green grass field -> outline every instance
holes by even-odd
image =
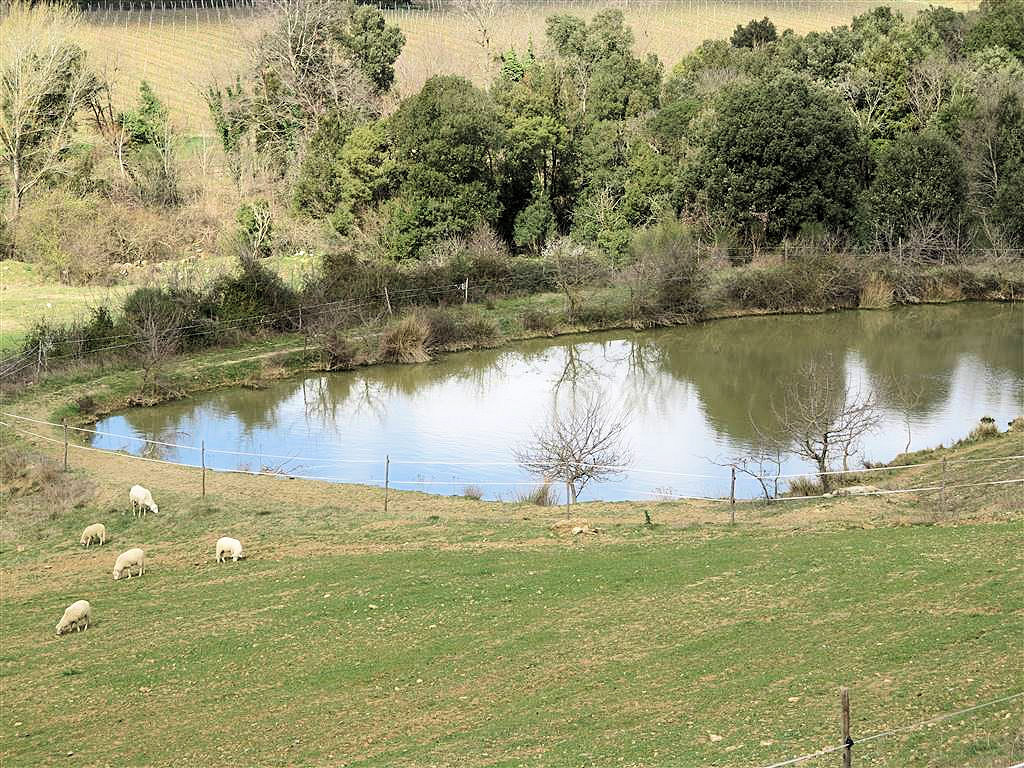
[[[396,65],[398,95],[414,93],[431,75],[451,73],[465,75],[483,86],[494,76],[493,57],[512,46],[543,45],[546,16],[566,11],[588,18],[607,7],[621,8],[634,31],[638,52],[657,54],[669,69],[684,55],[708,38],[726,38],[738,24],[769,15],[780,30],[790,28],[801,34],[850,22],[852,17],[882,3],[875,0],[680,0],[674,3],[634,1],[628,3],[588,0],[581,2],[498,3],[496,12],[484,20],[490,43],[485,45],[478,24],[454,10],[436,11],[399,9],[385,12],[388,20],[401,26],[408,42]],[[193,134],[214,135],[202,92],[214,80],[231,79],[246,68],[246,44],[258,38],[266,17],[249,11],[227,12],[201,2],[187,11],[110,10],[88,14],[79,36],[95,62],[116,75],[122,101],[134,100],[140,80],[147,79],[169,106],[178,127]],[[918,0],[895,0],[885,3],[910,16],[929,4]],[[964,11],[978,4],[972,0],[946,0],[941,3]]]
[[[62,284],[39,265],[13,260],[0,260],[0,352],[10,353],[20,346],[29,330],[39,321],[44,320],[57,324],[84,319],[92,308],[106,306],[117,313],[125,296],[135,288],[153,281],[165,282],[170,274],[187,263],[201,265],[203,273],[202,282],[207,282],[235,268],[231,257],[207,255],[200,260],[168,261],[142,268],[133,268],[123,282],[112,286]],[[315,257],[302,253],[290,255],[276,255],[267,260],[267,264],[281,275],[286,282],[297,288],[318,262]]]
[[[205,538],[194,532],[153,550],[151,569],[143,579],[114,583],[108,571],[117,550],[154,536],[154,524],[121,522],[109,547],[81,552],[69,541],[45,543],[52,569],[8,574],[2,662],[5,706],[0,738],[4,766],[58,764],[73,751],[75,764],[201,765],[224,761],[245,765],[760,765],[836,742],[836,687],[853,687],[855,734],[867,735],[1021,690],[1019,595],[1024,587],[1019,560],[1020,524],[769,535],[645,532],[606,546],[545,541],[526,546],[333,552],[305,557],[302,545],[257,547],[245,563],[219,566],[211,561],[212,538],[224,528],[211,511]],[[1021,721],[1019,701],[858,749],[857,765],[1003,766]],[[93,602],[97,624],[84,633],[56,639],[51,630],[65,605],[85,595]]]
[[[198,470],[73,450],[71,474],[41,469],[38,454],[6,431],[3,442],[29,462],[19,465],[3,453],[0,618],[0,761],[4,765],[131,765],[562,766],[760,766],[837,743],[837,687],[851,686],[855,739],[1024,691],[1021,643],[1024,521],[1014,487],[950,497],[950,510],[941,513],[933,494],[751,506],[731,528],[720,507],[688,503],[587,503],[576,511],[603,529],[597,536],[573,537],[551,529],[561,510],[396,492],[385,515],[380,489],[217,474],[209,476],[207,499],[199,497]],[[1024,720],[1019,699],[856,747],[855,765],[997,768],[1024,758]],[[951,458],[1009,456],[1022,451],[1018,432],[941,453]],[[84,597],[94,606],[95,625],[59,639],[52,632],[66,604]],[[146,548],[150,566],[144,578],[113,582],[110,573],[115,555],[133,545]],[[152,487],[162,514],[138,520],[124,514],[129,481]],[[212,545],[221,534],[241,538],[250,557],[239,564],[216,565]],[[106,523],[111,539],[103,548],[79,548],[79,530],[95,520]],[[1006,464],[976,462],[960,481],[1007,474]],[[931,479],[927,468],[876,482],[919,485]],[[642,508],[652,511],[655,527],[642,526]],[[36,393],[39,406],[58,395]],[[808,765],[836,765],[835,755]]]

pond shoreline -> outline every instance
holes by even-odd
[[[70,426],[91,427],[103,418],[130,408],[150,407],[182,400],[195,395],[231,388],[260,389],[277,382],[312,374],[338,373],[381,366],[427,365],[448,355],[475,350],[498,349],[526,341],[563,338],[618,331],[641,333],[661,329],[705,325],[731,319],[836,314],[855,311],[890,312],[910,307],[973,304],[1021,304],[1020,297],[1006,297],[921,300],[915,303],[894,303],[884,307],[836,306],[825,308],[798,307],[779,310],[749,309],[731,307],[713,311],[694,321],[667,321],[638,328],[627,322],[564,325],[550,331],[502,331],[499,337],[486,342],[459,342],[430,348],[430,360],[423,362],[397,362],[379,359],[366,360],[349,367],[324,367],[318,350],[307,345],[296,334],[279,334],[269,338],[232,347],[201,351],[177,356],[167,364],[158,388],[144,389],[141,369],[129,368],[59,373],[9,399],[5,407],[28,411],[26,415],[58,422],[65,418]],[[352,328],[345,334],[346,338],[358,337],[366,332],[365,326]]]
[[[442,493],[460,493],[469,486],[486,498],[528,492],[535,480],[517,465],[511,446],[521,445],[555,407],[563,409],[576,392],[596,393],[627,416],[626,439],[632,452],[631,469],[595,491],[610,501],[654,495],[728,496],[728,472],[720,463],[751,449],[760,434],[775,434],[779,398],[804,381],[810,368],[854,391],[870,392],[887,418],[862,448],[865,459],[886,461],[903,450],[912,430],[912,451],[960,439],[986,414],[1002,422],[1020,414],[1013,406],[1024,372],[1017,346],[1021,343],[1019,307],[979,303],[954,306],[908,307],[894,313],[843,313],[735,318],[733,322],[659,329],[644,333],[622,330],[537,339],[436,357],[433,365],[384,365],[328,376],[319,371],[277,381],[195,395],[157,407],[124,410],[99,423],[91,446],[198,465],[200,443],[205,442],[209,468],[247,471],[264,467],[292,475],[347,482],[384,482],[384,457],[390,455],[392,484],[425,486]],[[812,470],[791,454],[778,471],[795,478]],[[755,484],[742,475],[736,488],[738,498],[756,494]],[[919,385],[913,403],[898,382]],[[144,449],[142,440],[158,440],[167,447]]]

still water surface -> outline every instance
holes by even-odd
[[[756,440],[757,430],[773,428],[773,407],[807,362],[826,360],[851,387],[874,392],[886,410],[883,426],[864,442],[864,458],[887,461],[904,449],[909,435],[912,450],[949,443],[966,435],[982,415],[993,416],[1001,427],[1024,410],[1024,306],[978,303],[804,316],[776,316],[720,320],[700,326],[641,332],[618,332],[526,342],[504,348],[448,355],[423,366],[384,366],[280,382],[261,390],[224,390],[157,407],[131,410],[103,419],[97,430],[195,447],[205,438],[208,466],[220,469],[274,470],[341,481],[383,483],[385,455],[391,457],[391,487],[460,495],[468,485],[478,486],[488,498],[510,499],[530,489],[531,478],[514,464],[513,452],[557,407],[565,408],[572,398],[600,392],[628,417],[627,439],[635,468],[618,479],[586,488],[582,499],[648,499],[666,496],[721,496],[729,493],[729,471],[716,463],[743,452]],[[199,451],[141,444],[126,437],[96,436],[93,445],[198,465]],[[812,466],[794,456],[785,459],[784,473],[808,472]],[[757,496],[755,481],[740,477],[737,490],[740,497]],[[218,450],[257,454],[242,457]]]

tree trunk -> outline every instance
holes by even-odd
[[[13,222],[18,218],[20,211],[20,204],[23,191],[20,184],[20,169],[16,160],[12,160],[10,167],[12,179],[10,201],[10,211],[11,221]]]

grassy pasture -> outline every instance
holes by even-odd
[[[235,269],[236,265],[229,256],[204,255],[201,259],[189,259],[163,262],[143,267],[128,267],[124,281],[112,286],[62,284],[39,265],[13,260],[0,261],[0,351],[11,352],[18,348],[33,325],[44,319],[56,324],[82,319],[95,307],[106,306],[114,311],[119,311],[124,297],[133,289],[142,285],[166,282],[175,271],[185,270],[195,274],[195,281],[204,284]],[[277,271],[288,284],[298,287],[315,266],[316,258],[306,254],[278,255],[268,258],[267,265]]]
[[[560,510],[397,492],[384,516],[379,489],[231,475],[211,475],[205,502],[197,493],[198,471],[75,450],[69,483],[92,485],[77,509],[5,485],[0,544],[0,679],[4,703],[0,726],[0,763],[13,766],[75,764],[205,765],[226,760],[242,765],[459,766],[679,765],[759,766],[836,743],[836,686],[852,686],[855,737],[895,728],[1024,689],[1020,636],[1024,522],[1014,493],[962,499],[965,525],[938,514],[933,497],[898,496],[751,507],[734,529],[724,523],[721,508],[682,503],[585,504],[577,511],[604,530],[598,536],[570,537],[550,529]],[[1022,703],[1018,700],[856,747],[856,765],[996,768],[1024,758]],[[65,606],[79,597],[92,601],[97,621],[88,631],[57,639],[52,630]],[[110,572],[115,554],[137,544],[146,548],[151,564],[145,578],[113,583]],[[153,488],[162,514],[137,520],[124,513],[128,478]],[[1020,451],[1020,436],[1005,435],[943,454],[952,458],[1005,456]],[[242,538],[250,559],[218,567],[212,545],[220,534]],[[81,527],[98,519],[109,527],[109,545],[85,550],[76,544]],[[976,463],[970,479],[988,477],[994,465]],[[642,527],[641,506],[651,508],[656,527]],[[834,755],[808,765],[834,765]]]
[[[675,0],[668,2],[612,2],[588,0],[584,2],[501,3],[496,15],[486,21],[491,44],[484,46],[477,24],[454,10],[437,11],[400,9],[386,11],[385,16],[402,27],[408,42],[396,66],[399,96],[415,92],[430,75],[445,73],[462,74],[485,86],[494,75],[493,56],[514,45],[524,50],[531,40],[539,47],[543,45],[546,16],[558,12],[569,12],[589,18],[603,8],[621,7],[635,34],[638,51],[657,53],[668,69],[705,39],[728,37],[737,24],[765,16],[771,17],[779,29],[791,28],[800,33],[831,28],[881,3],[876,0]],[[148,79],[167,103],[178,127],[193,134],[214,136],[201,90],[213,80],[229,78],[246,67],[245,42],[257,38],[265,18],[249,9],[230,12],[201,4],[187,11],[111,10],[88,13],[79,37],[94,60],[116,74],[121,99],[129,103],[136,96],[139,81]],[[910,16],[928,5],[917,0],[894,0],[888,4]],[[943,3],[964,11],[977,5],[969,0],[949,0]]]

